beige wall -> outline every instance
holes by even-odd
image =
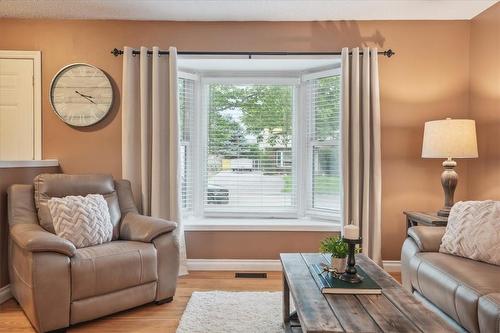
[[[19,167],[17,168],[0,168],[0,289],[8,284],[9,279],[8,266],[8,237],[9,233],[8,216],[7,189],[13,184],[32,184],[34,177],[42,173],[56,173],[60,172],[60,167]]]
[[[308,252],[318,252],[319,242],[326,237],[331,236],[331,233],[324,232],[266,231],[248,231],[244,232],[232,231],[222,231],[216,232],[206,231],[186,232],[186,243],[189,244],[187,250],[188,258],[205,259],[275,259],[279,258],[279,253]]]
[[[469,189],[468,196],[472,199],[493,199],[500,200],[500,150],[499,146],[500,138],[500,2],[473,19],[471,23],[470,70],[470,115],[477,123],[479,158],[470,162],[469,175]]]
[[[48,99],[48,91],[51,78],[62,66],[75,62],[88,62],[101,68],[113,78],[118,94],[121,88],[121,59],[109,55],[111,48],[124,46],[157,45],[164,49],[173,44],[181,50],[331,51],[346,46],[350,47],[367,45],[394,49],[398,54],[391,59],[380,58],[382,124],[382,171],[383,259],[398,259],[405,232],[402,211],[406,209],[419,210],[437,210],[442,204],[442,196],[439,180],[441,170],[440,161],[419,158],[423,124],[426,120],[450,117],[464,117],[468,114],[469,44],[470,21],[373,21],[351,22],[165,22],[8,20],[0,19],[0,49],[42,50],[43,92],[43,157],[60,159],[63,170],[68,173],[107,172],[119,178],[121,173],[121,120],[119,99],[113,113],[102,123],[86,129],[77,129],[66,126],[51,111]],[[275,244],[294,244],[296,250],[314,248],[324,233],[258,233],[259,238],[251,241],[246,233],[231,233],[231,238],[224,233],[188,232],[188,257],[197,258],[206,256],[227,258],[236,256],[248,258],[256,256],[274,258],[283,249]],[[459,162],[460,183],[457,198],[463,198],[466,191],[467,163]],[[246,246],[236,252],[231,247],[220,244],[247,244],[258,241],[260,247]]]

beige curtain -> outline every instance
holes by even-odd
[[[361,56],[359,48],[352,49],[349,56],[349,49],[342,48],[342,109],[341,113],[342,121],[342,166],[343,188],[343,225],[353,223],[360,226],[362,239],[362,251],[380,265],[382,264],[381,255],[381,159],[380,136],[380,105],[377,48],[363,48]]]
[[[179,148],[180,144],[177,93],[177,52],[175,47],[169,48],[169,56],[159,56],[159,47],[153,47],[153,54],[148,56],[146,47],[141,47],[140,55],[136,56],[132,55],[132,48],[125,47],[123,57],[122,118],[122,172],[123,178],[130,180],[137,204],[145,215],[167,219],[179,223],[178,234],[181,247],[181,259],[180,276],[187,273],[185,244],[181,219],[180,196]]]

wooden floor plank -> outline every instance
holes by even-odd
[[[89,333],[148,333],[153,332],[174,333],[191,295],[195,291],[209,291],[213,290],[236,291],[282,291],[281,272],[268,272],[268,279],[234,279],[234,272],[228,271],[212,271],[208,272],[194,271],[187,276],[179,278],[177,292],[173,302],[161,305],[148,304],[143,306],[72,327],[67,331],[71,333],[82,332]],[[31,333],[35,332],[19,306],[13,299],[0,305],[0,333]]]

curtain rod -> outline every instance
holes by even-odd
[[[245,55],[250,59],[254,56],[287,56],[320,55],[341,55],[341,52],[285,52],[279,51],[275,52],[243,51],[178,51],[177,53],[181,55]],[[378,54],[385,56],[389,58],[396,54],[392,49],[389,49],[384,51],[379,51]],[[110,52],[116,57],[124,54],[123,50],[115,48]],[[159,53],[161,55],[165,55],[169,54],[169,51],[164,50],[160,50]],[[133,50],[132,53],[134,55],[139,55],[141,51],[137,50]],[[148,50],[148,55],[154,53],[150,50]]]

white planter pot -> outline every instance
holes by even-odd
[[[331,261],[331,267],[335,272],[340,274],[345,272],[347,260],[347,258],[336,258],[332,256]]]

